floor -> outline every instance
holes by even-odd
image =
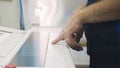
[[[86,65],[76,65],[76,68],[90,68]]]

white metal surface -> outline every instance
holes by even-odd
[[[35,42],[37,41],[39,42],[40,39],[43,41],[42,43],[44,43],[40,46],[42,47],[40,52],[43,57],[39,58],[41,59],[43,59],[41,60],[46,62],[44,62],[45,64],[43,66],[39,67],[16,67],[19,68],[75,68],[75,66],[72,60],[69,50],[66,46],[67,45],[62,44],[56,45],[52,45],[51,42],[57,35],[58,34],[57,32],[45,31],[44,31],[46,34],[43,33],[42,37],[40,38],[39,37],[40,36],[36,35],[40,33],[35,34],[36,36],[34,40]],[[5,65],[9,63],[18,51],[20,50],[21,46],[23,46],[23,45],[28,38],[29,41],[28,37],[30,36],[31,32],[28,31],[28,33],[23,33],[21,34],[25,34],[22,40],[22,41],[19,42],[16,46],[17,47],[14,47],[10,53],[6,56],[0,57],[0,63],[1,65]],[[45,36],[46,37],[49,35],[45,35],[48,33],[50,32],[50,35],[49,42],[47,43],[46,42]],[[43,46],[46,44],[49,44],[48,45],[48,46],[47,48]],[[43,31],[39,29],[38,29],[36,30],[35,31],[39,30],[37,31]],[[11,31],[13,30],[9,30],[7,31]],[[36,44],[34,45],[40,44],[38,43]],[[14,31],[16,32],[20,31],[18,30],[19,31]],[[31,31],[35,32],[32,30],[31,30]],[[6,27],[5,29],[7,29]],[[57,31],[59,31],[58,29]],[[39,40],[37,39],[39,38]],[[47,49],[47,53],[46,51]],[[41,36],[41,33],[40,34]]]
[[[0,43],[0,49],[1,47],[0,51],[1,49],[0,53],[0,57],[4,57],[8,55],[17,45],[22,39],[23,39],[24,35],[25,34],[13,33],[5,39],[3,39],[5,40]]]
[[[0,51],[1,49],[0,54],[0,65],[4,65],[3,66],[9,63],[18,51],[21,47],[25,41],[29,36],[31,34],[31,30],[27,31],[23,31],[15,29],[8,28],[4,27],[0,27],[0,29],[2,32],[3,30],[5,34],[5,32],[12,33],[1,42],[0,43]]]
[[[46,59],[46,66],[45,64],[46,68],[75,68],[75,66],[72,59],[70,54],[69,49],[66,44],[65,42],[57,45],[51,45],[51,41],[58,35],[58,33],[52,32],[50,34],[50,39],[49,43],[47,56]]]

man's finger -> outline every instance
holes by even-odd
[[[73,37],[77,43],[78,41],[79,43],[81,36],[80,35],[74,35]]]
[[[59,41],[64,40],[64,36],[63,35],[59,35],[57,38],[52,41],[52,44],[57,44]]]
[[[78,43],[76,42],[74,38],[71,37],[73,36],[68,36],[68,34],[65,38],[66,43],[73,49],[78,51],[83,50],[82,46]]]

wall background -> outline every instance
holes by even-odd
[[[34,24],[38,24],[42,26],[59,27],[63,27],[70,17],[75,9],[79,6],[86,3],[87,0],[29,0],[29,4],[28,4],[30,8],[29,9],[29,18],[30,22],[32,22]]]
[[[18,6],[19,2],[18,0],[9,0],[3,1],[5,0],[0,0],[0,25],[9,27],[18,28],[19,29],[20,28],[19,25],[20,20],[19,17],[19,4]]]

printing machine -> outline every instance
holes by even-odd
[[[71,55],[72,55],[70,51],[71,50],[67,44],[66,45],[65,41],[62,41],[55,45],[52,45],[51,42],[53,39],[57,37],[60,31],[64,25],[70,17],[73,11],[80,5],[86,2],[85,0],[84,1],[80,0],[76,2],[73,0],[0,0],[0,3],[4,5],[0,5],[0,64],[1,68],[4,67],[9,64],[14,64],[18,67],[16,68],[75,68],[75,63]],[[85,56],[87,60],[86,61],[89,61],[88,56],[85,55]],[[12,15],[3,15],[7,13]],[[88,62],[86,64],[86,62],[82,64],[88,65]],[[13,8],[15,12],[12,12]],[[6,19],[10,19],[8,22]],[[15,8],[16,5],[20,5],[16,7]],[[9,12],[5,11],[8,10]],[[86,50],[85,46],[84,49]],[[5,18],[6,18],[5,21],[4,18]],[[2,8],[2,12],[1,10]],[[23,28],[24,26],[24,30]]]

